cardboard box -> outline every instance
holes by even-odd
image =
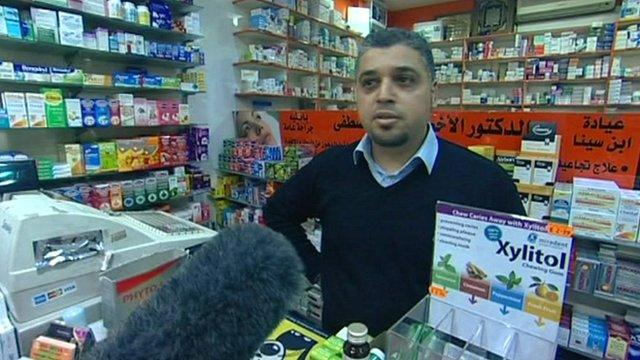
[[[12,62],[4,61],[0,61],[0,79],[16,80],[15,79],[15,74],[14,65]],[[0,9],[0,14],[2,13],[2,9]]]
[[[620,190],[620,198],[615,231],[614,234],[614,239],[625,241],[632,241],[634,242],[638,240],[638,230],[640,222],[640,192],[633,190]]]
[[[550,209],[551,197],[543,195],[535,194],[531,194],[530,209],[527,216],[537,219],[544,220],[548,219],[550,213]]]
[[[94,100],[90,99],[81,99],[81,105],[82,121],[83,127],[96,127],[95,110],[95,104]]]
[[[30,81],[51,82],[51,77],[50,68],[48,67],[33,65],[18,64],[14,64],[14,73],[17,80],[26,81]]]
[[[144,168],[152,168],[160,166],[160,138],[157,136],[152,136],[150,137],[145,137],[141,138],[142,148],[142,155],[143,163]]]
[[[135,115],[134,98],[132,94],[118,94],[117,97],[119,103],[120,111],[120,119],[122,126],[135,126]]]
[[[166,281],[170,279],[187,255],[184,250],[168,250],[144,257],[114,268],[102,274],[100,278],[100,282],[102,289],[102,311],[105,327],[112,330],[121,326],[126,320],[132,311],[142,303],[150,298]],[[124,282],[138,284],[132,288],[127,287],[120,290],[118,284]],[[147,274],[154,272],[156,276],[149,278]]]
[[[613,215],[617,215],[619,203],[620,190],[616,183],[612,181],[601,180],[582,178],[574,178],[573,184],[572,210],[577,209],[595,212],[600,212]]]
[[[68,360],[72,360],[75,358],[76,344],[43,336],[40,336],[34,340],[30,353],[30,357],[34,359],[45,359]]]
[[[25,95],[29,122],[29,126],[33,128],[43,128],[47,127],[47,123],[45,105],[45,95],[38,93],[26,93]]]
[[[572,184],[566,183],[555,183],[554,190],[552,200],[550,217],[552,221],[564,223],[568,223],[570,218],[572,194]]]
[[[113,171],[118,170],[117,148],[115,142],[102,142],[98,143],[100,158],[100,171]]]
[[[95,103],[94,109],[95,113],[96,125],[99,127],[111,127],[111,109],[110,105],[108,101],[103,99],[94,99],[94,105]]]
[[[84,80],[84,73],[81,69],[69,68],[63,68],[51,67],[49,68],[51,75],[51,81],[57,83],[62,83],[83,84]]]
[[[18,9],[6,6],[4,6],[4,18],[6,27],[7,35],[12,38],[22,39],[22,35],[20,21],[20,17]]]
[[[31,10],[31,18],[33,23],[35,39],[39,41],[55,43],[59,43],[58,22],[56,11],[32,7]]]
[[[573,226],[575,234],[599,239],[610,240],[613,236],[616,224],[616,215],[587,211],[572,206],[569,224]]]
[[[83,146],[85,166],[86,173],[95,173],[100,171],[101,167],[100,148],[98,144],[94,143],[84,143]]]
[[[495,155],[495,162],[503,168],[511,178],[513,175],[515,165],[515,161],[518,154],[516,151],[496,150]]]
[[[135,126],[149,126],[149,118],[147,106],[145,98],[134,98],[133,104],[134,110]]]
[[[532,179],[533,179],[532,183],[536,185],[543,185],[554,184],[555,180],[557,165],[557,160],[553,159],[539,159],[534,161],[534,166]]]
[[[67,127],[83,127],[82,114],[81,99],[65,99],[66,112],[67,120]]]
[[[517,157],[514,166],[513,179],[518,181],[520,183],[526,184],[530,184],[532,180],[533,170],[533,160],[528,158],[521,157]]]
[[[190,124],[191,122],[190,113],[190,109],[188,104],[179,104],[179,114],[180,124]]]
[[[60,43],[64,45],[83,47],[83,19],[81,15],[73,14],[60,11],[58,12],[59,28],[59,35]]]
[[[64,150],[64,157],[65,161],[71,168],[72,175],[76,176],[85,174],[84,153],[82,146],[79,144],[65,144],[63,148]]]
[[[149,117],[148,125],[151,126],[155,126],[159,125],[158,113],[157,102],[156,100],[147,100],[146,103],[147,108],[147,112]]]
[[[112,126],[121,126],[120,105],[119,100],[115,99],[110,99],[108,100],[110,111],[111,119],[110,121]]]
[[[65,111],[65,105],[63,96],[61,90],[56,88],[43,88],[40,93],[44,94],[47,123],[48,128],[63,128],[67,126],[67,119]]]
[[[6,20],[5,15],[5,11],[3,6],[0,6],[0,35],[8,36],[8,32]]]
[[[7,112],[9,119],[9,126],[12,128],[27,128],[29,125],[28,121],[28,117],[24,93],[12,92],[4,92],[2,95],[2,101]]]

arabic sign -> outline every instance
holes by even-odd
[[[558,134],[562,135],[562,141],[558,177],[558,181],[571,181],[574,176],[590,177],[613,180],[623,187],[630,188],[634,186],[640,155],[640,139],[634,139],[633,134],[639,134],[640,124],[632,114],[563,113],[537,112],[532,113],[453,111],[453,112],[439,111],[433,114],[433,126],[441,137],[464,146],[477,145],[492,145],[501,150],[519,150],[522,138],[527,132],[529,123],[534,121],[557,122]]]
[[[463,309],[496,323],[503,324],[503,328],[488,325],[480,346],[502,356],[505,351],[505,339],[513,329],[518,329],[515,359],[552,358],[554,351],[569,267],[572,241],[570,227],[562,225],[566,231],[560,231],[539,220],[439,202],[436,211],[436,223],[430,293],[436,301],[430,308],[429,318],[439,321],[449,309]],[[456,311],[454,317],[463,326],[453,327],[462,333],[473,328],[473,316],[463,311]],[[524,336],[536,337],[538,341],[522,341]]]
[[[358,119],[358,115],[356,111],[282,111],[280,115],[281,130],[283,138],[284,144],[314,144],[317,154],[330,147],[340,145],[346,145],[360,140],[364,134],[364,130]]]

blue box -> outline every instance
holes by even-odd
[[[161,76],[150,75],[146,75],[142,77],[142,81],[143,87],[155,88],[159,88],[162,87],[163,79]]]
[[[22,39],[22,33],[19,13],[18,9],[4,6],[4,14],[7,27],[8,36],[14,38]]]
[[[83,146],[85,165],[86,172],[90,173],[99,171],[101,166],[100,153],[100,149],[98,144],[94,143],[84,143]]]
[[[176,44],[175,44],[173,45],[172,46],[172,50],[171,59],[176,61],[179,60],[180,48],[180,46]]]
[[[96,122],[96,126],[101,127],[111,127],[111,109],[110,105],[108,101],[104,99],[94,99],[94,111]]]
[[[0,128],[8,128],[10,127],[9,122],[9,118],[8,114],[6,110],[0,108]]]
[[[152,41],[150,42],[148,42],[148,44],[146,47],[148,53],[147,55],[151,57],[157,57],[158,51],[158,45],[156,42]]]
[[[96,127],[95,112],[95,102],[91,99],[81,99],[81,108],[83,127]]]
[[[137,87],[141,87],[141,75],[137,74],[129,73],[113,72],[114,85],[116,86]]]

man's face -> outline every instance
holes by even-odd
[[[431,104],[432,82],[426,68],[425,62],[417,51],[405,45],[400,44],[385,48],[371,48],[361,57],[357,77],[356,93],[358,110],[364,128],[375,143],[380,146],[387,147],[396,147],[404,145],[411,141],[424,136],[431,113]]]

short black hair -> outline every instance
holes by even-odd
[[[431,77],[431,81],[435,80],[435,67],[431,48],[427,41],[418,34],[418,33],[398,28],[389,28],[375,31],[369,34],[365,39],[359,50],[359,54],[356,63],[356,72],[359,67],[360,60],[367,51],[373,48],[386,48],[401,44],[409,47],[417,51],[422,57],[425,63],[427,72]]]

